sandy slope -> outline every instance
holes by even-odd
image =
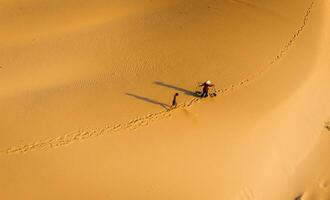
[[[0,22],[4,28],[0,35],[0,108],[1,112],[0,159],[0,199],[262,199],[282,199],[329,200],[329,133],[324,124],[330,120],[329,101],[330,45],[330,2],[317,0],[311,9],[311,0],[274,1],[238,0],[206,1],[133,1],[124,4],[119,1],[47,1],[0,1]],[[218,84],[219,97],[200,101],[191,95],[197,83],[209,78]],[[180,107],[170,112],[163,109],[162,104],[169,104],[175,91],[180,91]]]

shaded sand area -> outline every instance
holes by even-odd
[[[98,0],[92,1],[72,0],[48,2],[41,1],[3,0],[0,4],[0,22],[2,27],[0,33],[0,133],[0,199],[166,199],[309,200],[330,200],[330,106],[330,52],[330,2],[325,0],[259,1],[254,0],[184,1],[143,0],[130,2]],[[199,100],[194,95],[197,84],[209,78],[216,83],[218,97]],[[179,106],[171,111],[165,110],[175,92],[179,92]]]

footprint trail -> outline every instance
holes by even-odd
[[[49,149],[62,147],[100,136],[115,134],[115,133],[126,130],[134,130],[143,127],[145,127],[157,121],[165,119],[171,117],[176,111],[185,109],[191,107],[200,102],[207,101],[207,99],[193,98],[185,103],[178,105],[175,109],[161,111],[154,113],[144,115],[136,118],[127,122],[120,124],[112,125],[106,125],[103,127],[97,129],[83,130],[79,130],[75,132],[52,138],[41,140],[36,141],[32,143],[10,147],[0,150],[0,155],[2,154],[6,155],[19,154],[27,153],[35,151]],[[247,85],[253,81],[257,80],[257,79],[270,70],[272,66],[284,56],[286,55],[290,48],[296,41],[303,32],[307,25],[311,14],[312,9],[316,1],[312,1],[304,16],[302,24],[297,30],[294,34],[277,55],[265,66],[260,70],[252,74],[239,82],[223,88],[217,91],[218,97],[221,96],[226,95],[235,90]]]

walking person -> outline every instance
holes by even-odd
[[[209,88],[214,86],[214,83],[213,85],[209,79],[208,81],[207,81],[200,85],[200,87],[203,87],[203,91],[201,95],[201,98],[204,98],[209,96]]]
[[[179,94],[177,93],[175,93],[172,101],[172,105],[171,108],[175,108],[177,106],[177,102],[176,99],[178,95],[179,97]]]

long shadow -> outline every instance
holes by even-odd
[[[126,95],[131,96],[140,100],[150,103],[161,106],[165,109],[167,110],[171,107],[170,106],[164,103],[159,102],[155,100],[145,97],[144,97],[130,93],[125,93]]]
[[[159,81],[154,81],[155,84],[158,85],[169,88],[182,92],[187,95],[197,97],[199,96],[194,92],[180,87],[169,84]]]

